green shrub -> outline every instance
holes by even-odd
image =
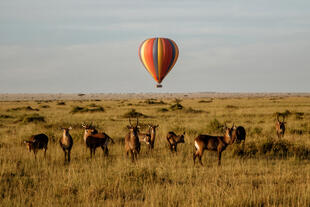
[[[212,119],[214,120],[211,120],[207,126],[208,130],[212,131],[210,132],[218,133],[222,133],[223,131],[223,129],[224,125],[220,123],[217,119]]]
[[[185,112],[188,113],[201,113],[204,111],[202,110],[197,109],[199,110],[196,109],[192,109],[194,108],[190,107],[188,108],[187,108]]]
[[[252,132],[252,133],[257,135],[261,135],[263,130],[261,127],[255,127]]]
[[[174,111],[177,110],[182,110],[184,107],[179,103],[177,103],[172,105],[171,104],[170,109]]]
[[[226,105],[225,108],[230,109],[238,109],[239,107],[238,106],[230,105]]]
[[[23,110],[28,111],[39,111],[39,109],[35,109],[30,106],[26,106],[28,107],[19,107],[13,108],[6,110],[9,112],[19,111]]]
[[[71,113],[78,113],[93,112],[104,112],[104,108],[101,106],[99,106],[95,105],[95,107],[91,107],[89,108],[85,107],[75,106],[71,109]]]
[[[131,110],[123,115],[124,118],[139,117],[147,118],[148,116],[143,114],[143,113],[138,112],[134,109],[131,109]]]
[[[36,113],[37,114],[31,114],[22,116],[20,120],[21,121],[24,123],[30,123],[35,122],[33,123],[41,122],[45,122],[45,117],[40,115]]]
[[[144,103],[152,105],[156,105],[154,104],[161,105],[166,104],[164,101],[160,100],[161,101],[156,101],[156,99],[148,99],[144,101]]]
[[[66,105],[66,103],[62,101],[60,102],[58,102],[57,105]]]
[[[48,105],[41,105],[40,108],[50,108],[50,106]]]
[[[199,103],[209,103],[213,102],[213,99],[209,99],[211,100],[201,100],[197,102]]]
[[[167,112],[170,111],[166,108],[160,108],[156,111],[161,112]]]
[[[13,118],[12,116],[4,114],[0,114],[0,118],[2,119],[6,119]]]
[[[291,129],[288,131],[292,134],[302,135],[304,132],[304,130],[300,129]]]

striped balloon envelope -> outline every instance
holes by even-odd
[[[163,87],[160,84],[165,77],[171,70],[175,64],[177,60],[179,53],[178,47],[174,41],[167,38],[151,38],[142,42],[139,48],[139,56],[142,63],[147,70],[158,84],[157,87]]]

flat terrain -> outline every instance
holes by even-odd
[[[310,206],[310,94],[244,94],[196,93],[194,94],[0,94],[0,206]],[[194,147],[193,141],[198,134],[222,135],[225,122],[229,127],[234,123],[245,127],[247,136],[244,148],[236,143],[226,149],[222,156],[222,166],[218,167],[216,153],[205,151],[203,158],[204,166],[194,165],[192,158]],[[127,132],[128,116],[138,116],[142,132],[147,130],[147,124],[159,124],[154,150],[150,152],[144,144],[137,162],[133,163],[126,156],[124,149],[124,137]],[[116,144],[110,146],[110,155],[106,158],[101,149],[97,149],[95,157],[91,161],[89,153],[84,144],[82,122],[91,123],[114,139]],[[22,141],[37,133],[45,133],[49,138],[47,158],[43,159],[43,152],[39,151],[36,161],[33,154],[27,151]],[[64,163],[64,156],[58,142],[62,132],[59,128],[72,126],[71,134],[74,140],[70,164]],[[178,134],[185,132],[185,143],[178,145],[178,153],[172,153],[168,150],[166,135],[170,130]],[[286,132],[284,138],[278,140],[275,130],[276,113],[286,116]]]

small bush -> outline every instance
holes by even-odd
[[[213,99],[209,99],[211,100],[201,100],[197,102],[199,103],[209,103],[213,102]]]
[[[160,108],[156,111],[161,112],[167,112],[170,111],[166,108]]]
[[[26,106],[28,107],[20,107],[12,108],[7,110],[8,112],[19,111],[23,110],[28,111],[39,111],[39,109],[35,109],[30,106]]]
[[[87,112],[84,110],[87,110],[83,107],[77,106],[74,106],[71,111],[71,113],[85,112]]]
[[[307,146],[300,144],[293,146],[293,153],[295,157],[295,158],[303,160],[306,159],[310,159],[310,150]]]
[[[174,111],[175,110],[182,110],[184,107],[179,103],[183,100],[179,99],[175,99],[175,104],[171,105],[170,108],[170,109]]]
[[[57,105],[66,105],[66,103],[62,101],[60,102],[58,102]]]
[[[22,121],[24,123],[32,123],[32,122],[36,123],[41,122],[45,122],[45,117],[38,114],[31,114],[29,115],[25,115],[21,117],[20,121]]]
[[[208,129],[212,132],[217,133],[221,133],[223,130],[224,125],[220,123],[217,119],[212,119],[214,120],[211,120],[207,126]]]
[[[98,106],[93,108],[89,108],[88,107],[87,112],[104,112],[104,108],[102,106]]]
[[[304,117],[304,113],[302,112],[296,112],[295,115],[295,119],[298,120],[302,120]]]
[[[288,131],[292,134],[302,135],[304,132],[304,130],[300,129],[291,129]]]
[[[257,135],[261,135],[263,130],[261,127],[255,127],[252,132],[252,133]]]
[[[262,143],[259,147],[259,151],[261,154],[265,154],[271,151],[273,147],[274,140],[272,139],[267,139],[266,141]]]
[[[160,100],[161,101],[156,101],[156,99],[148,99],[144,101],[144,103],[154,105],[154,104],[161,105],[166,104],[164,101]]]
[[[171,104],[170,109],[174,111],[177,110],[182,110],[184,107],[179,103],[177,103],[172,105]]]
[[[188,113],[202,113],[203,111],[204,110],[200,110],[194,109],[190,107],[188,108],[187,108],[185,112]]]
[[[93,112],[104,112],[104,108],[101,106],[99,106],[95,105],[95,107],[91,107],[89,108],[85,107],[75,106],[71,109],[71,113],[78,113]]]
[[[50,106],[48,105],[44,105],[40,106],[40,108],[50,108]]]
[[[276,112],[276,116],[280,116],[287,117],[292,114],[291,113],[289,110],[285,110],[284,112]]]
[[[131,110],[123,115],[124,118],[139,117],[147,118],[148,116],[143,114],[143,113],[138,112],[134,109],[131,109]]]
[[[252,158],[256,156],[258,154],[259,150],[256,144],[257,143],[252,142],[248,142],[243,149],[242,145],[236,145],[236,143],[233,147],[233,154],[234,156],[245,157]]]
[[[239,107],[238,106],[230,105],[226,105],[225,108],[230,109],[238,109]]]
[[[13,117],[9,115],[2,114],[1,113],[0,118],[5,119],[13,118]]]

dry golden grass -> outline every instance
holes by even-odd
[[[196,98],[186,97],[177,102],[184,107],[180,111],[172,106],[176,103],[175,98],[164,98],[155,100],[139,99],[105,100],[64,100],[42,101],[0,101],[0,206],[178,206],[310,206],[310,152],[310,122],[310,97],[267,97],[250,97],[232,98]],[[221,124],[231,125],[233,123],[244,126],[247,132],[245,154],[240,154],[240,145],[229,146],[222,156],[222,166],[218,167],[216,153],[206,151],[203,157],[204,166],[193,165],[192,154],[194,149],[193,140],[199,133],[212,134],[219,134],[216,124],[212,124],[215,119]],[[140,124],[155,123],[159,124],[154,152],[149,153],[144,144],[136,163],[132,163],[125,155],[123,138],[127,131],[128,120],[126,117],[133,110],[146,116],[140,119]],[[110,157],[104,157],[101,149],[97,149],[96,157],[91,161],[83,143],[82,122],[91,122],[114,139],[116,143],[110,146]],[[263,152],[262,148],[273,140],[276,144],[275,112],[287,112],[287,130],[283,141],[275,146],[288,147],[288,153],[282,154],[278,151]],[[32,153],[28,153],[22,141],[31,135],[42,132],[49,136],[47,159],[43,159],[43,152],[39,152],[37,161]],[[74,140],[70,164],[64,164],[64,156],[58,142],[62,132],[59,128],[73,126],[71,133]],[[178,153],[171,153],[167,146],[166,135],[170,130],[179,134],[186,131],[185,144],[178,145]],[[89,109],[100,106],[105,109],[102,111],[90,111],[71,113],[76,106]]]

